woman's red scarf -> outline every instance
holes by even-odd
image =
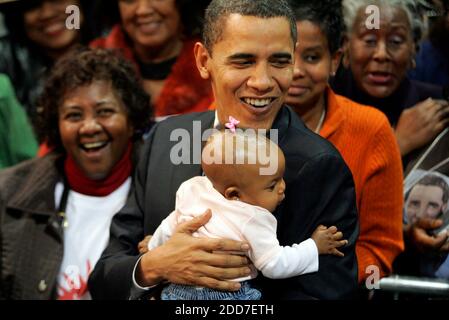
[[[129,143],[126,151],[123,156],[113,168],[109,176],[101,180],[93,180],[87,177],[79,167],[71,156],[67,155],[64,165],[65,174],[69,185],[72,190],[85,195],[101,197],[109,195],[123,184],[132,173],[132,163],[131,159],[132,147],[132,143]]]

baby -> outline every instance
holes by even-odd
[[[240,290],[236,292],[227,292],[175,284],[170,284],[162,290],[161,299],[166,300],[256,300],[261,298],[261,292],[250,286],[247,280],[255,278],[258,270],[266,277],[274,279],[287,278],[318,271],[318,254],[344,255],[337,248],[347,244],[347,240],[342,240],[342,234],[334,227],[318,226],[311,238],[291,246],[281,246],[276,236],[277,221],[272,213],[284,199],[286,185],[283,179],[285,167],[285,157],[276,144],[264,136],[248,130],[244,131],[238,129],[233,133],[228,130],[216,132],[208,140],[202,152],[202,166],[205,176],[198,176],[184,182],[177,191],[175,210],[161,223],[148,244],[150,250],[160,245],[169,239],[177,225],[203,213],[210,208],[213,216],[208,223],[193,234],[198,237],[223,238],[248,242],[251,248],[247,254],[255,268],[250,276],[234,280],[242,282]]]

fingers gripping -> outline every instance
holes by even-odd
[[[197,217],[196,217],[189,221],[183,223],[178,226],[177,227],[175,232],[192,234],[193,233],[198,230],[201,226],[205,225],[211,218],[212,217],[212,213],[210,209],[207,209],[205,213]]]

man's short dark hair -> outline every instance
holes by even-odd
[[[343,15],[342,0],[288,0],[297,21],[309,21],[319,26],[324,35],[326,36],[330,53],[333,54],[341,48],[343,36],[345,29]]]
[[[297,37],[296,22],[293,13],[286,0],[212,0],[207,9],[205,15],[205,22],[203,32],[203,44],[211,54],[213,45],[221,39],[224,28],[226,18],[232,14],[239,14],[243,16],[250,16],[262,18],[267,18],[284,17],[289,21],[292,40],[295,45]]]
[[[442,178],[438,176],[434,175],[426,175],[426,176],[419,180],[416,184],[417,185],[430,186],[434,186],[439,187],[442,189],[443,193],[442,200],[444,205],[449,199],[449,186],[446,181]]]

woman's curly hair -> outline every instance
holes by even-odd
[[[46,141],[49,146],[62,150],[59,128],[59,107],[68,93],[79,87],[88,85],[95,81],[103,81],[110,82],[126,108],[129,120],[134,129],[134,139],[138,140],[149,127],[151,120],[151,109],[149,96],[144,90],[132,64],[123,58],[116,52],[109,50],[80,47],[59,60],[53,67],[46,81],[43,92],[39,100],[37,130],[41,141]]]

